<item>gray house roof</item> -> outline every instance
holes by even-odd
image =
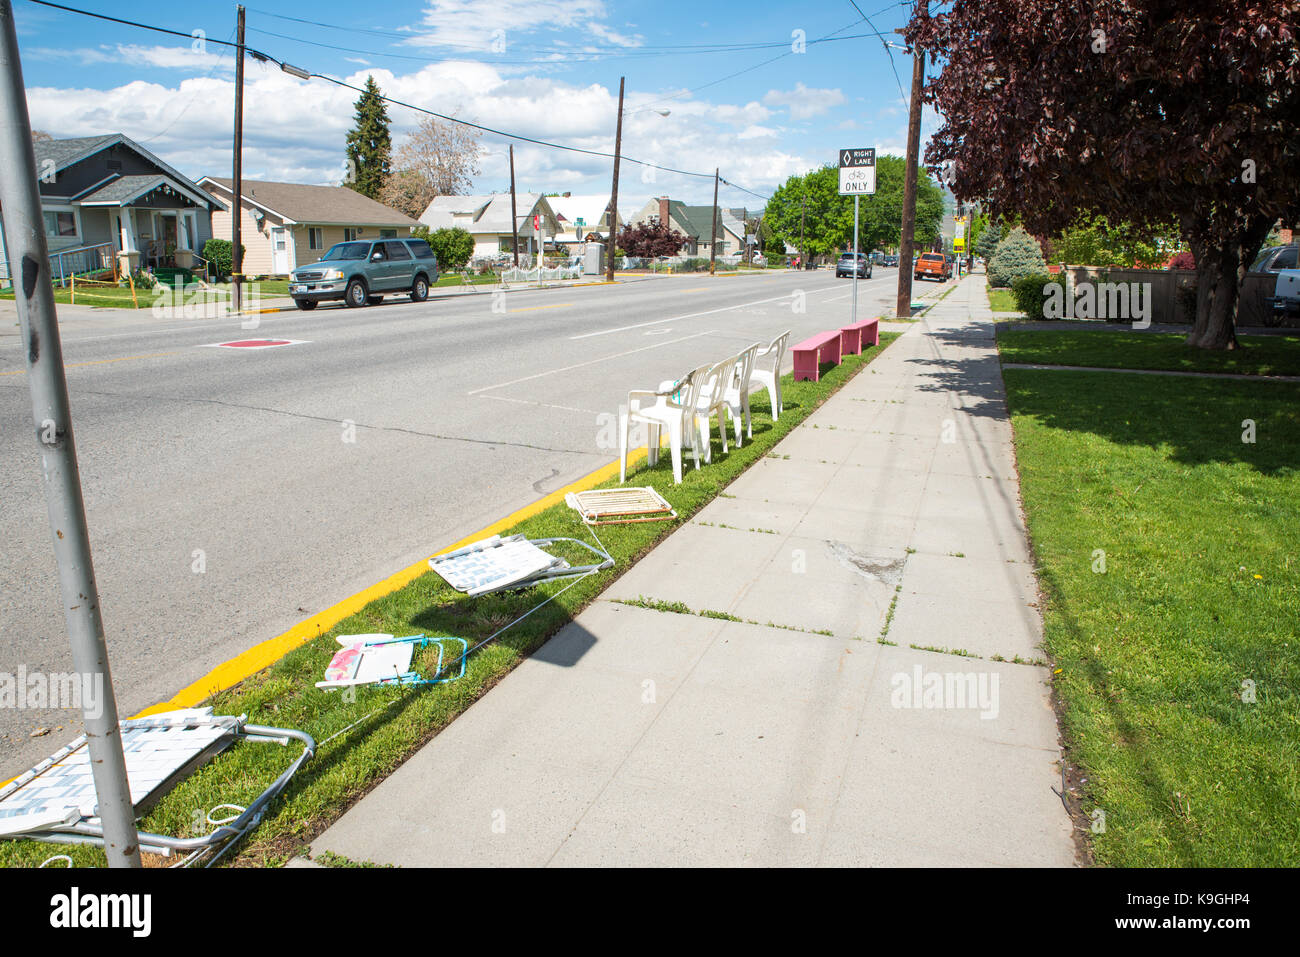
[[[419,225],[418,221],[347,187],[309,185],[244,179],[241,184],[244,200],[293,223],[353,226],[412,227]],[[204,176],[201,181],[218,187],[225,197],[233,197],[233,179]]]
[[[204,201],[214,206],[218,205],[217,200],[191,180],[153,154],[120,133],[113,133],[99,136],[45,140],[33,143],[38,170],[43,172],[52,162],[55,174],[89,158],[118,143],[123,144],[174,179],[182,187],[193,192]],[[113,181],[117,182],[137,177],[119,177]]]
[[[420,218],[420,222],[433,230],[460,225],[473,233],[511,234],[511,198],[509,193],[474,196],[439,196],[434,198]],[[521,235],[531,230],[531,217],[536,206],[541,202],[547,215],[553,216],[553,212],[543,196],[539,194],[523,193],[516,195],[517,227]],[[471,215],[470,223],[457,222],[457,215]]]

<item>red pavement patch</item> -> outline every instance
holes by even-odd
[[[201,347],[212,347],[248,349],[258,349],[271,348],[296,344],[303,344],[304,340],[270,339],[246,339],[244,340],[235,340],[217,343],[207,344]]]

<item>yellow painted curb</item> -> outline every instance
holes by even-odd
[[[258,644],[217,667],[167,700],[145,709],[133,717],[141,717],[172,710],[194,707],[216,692],[230,688],[277,661],[293,649],[314,639],[373,601],[398,590],[430,570],[426,559],[410,566],[299,623],[281,635]],[[435,553],[441,555],[505,530],[563,501],[568,493],[589,489],[619,473],[619,462],[615,461],[526,506],[485,528]],[[637,464],[646,455],[643,449],[629,455],[629,466]]]

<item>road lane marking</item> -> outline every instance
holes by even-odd
[[[64,369],[69,369],[94,365],[115,363],[119,362],[170,356],[179,354],[173,351],[168,353],[150,354],[115,358],[113,359],[97,360],[65,364]],[[27,369],[21,369],[0,373],[0,376],[6,376],[22,374],[26,374]]]
[[[547,309],[553,309],[570,307],[574,305],[573,303],[565,303],[561,304],[550,304],[516,308],[508,310],[510,313]]]
[[[664,346],[711,334],[715,330],[709,330],[668,341],[586,361],[581,363],[547,371],[470,391],[467,395],[476,395],[484,392],[491,391],[555,374],[575,370],[583,367],[649,350],[660,348]]]

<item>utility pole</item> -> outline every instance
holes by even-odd
[[[242,134],[245,24],[245,9],[242,5],[237,7],[235,101],[233,157],[232,258],[232,299],[233,311],[237,314],[242,312],[242,261],[241,238],[242,198]]]
[[[900,253],[895,316],[910,319],[913,276],[913,260],[921,110],[921,95],[924,82],[924,52],[917,48],[914,52],[914,61],[910,103],[907,151],[900,242]],[[916,0],[916,16],[925,16],[928,12],[928,0]]]
[[[606,281],[613,282],[614,278],[614,264],[616,241],[613,227],[617,217],[617,205],[619,178],[624,95],[624,85],[625,77],[620,77],[620,85],[612,185],[610,207],[610,225],[607,252]]]
[[[515,176],[513,153],[513,144],[510,144],[509,149],[511,193],[512,225],[512,240],[514,267],[518,268],[519,261],[518,256],[518,241]]]
[[[714,275],[716,271],[716,253],[717,237],[718,215],[718,192],[719,168],[715,168],[715,185],[712,214],[711,237],[710,274]]]
[[[801,225],[800,260],[801,268],[808,269],[805,241],[806,213],[806,192],[802,198]]]
[[[4,212],[5,243],[10,263],[18,266],[13,287],[33,409],[34,433],[41,456],[47,508],[74,668],[86,686],[102,690],[83,701],[83,721],[107,857],[110,867],[142,866],[95,578],[75,446],[60,337],[55,308],[31,130],[11,0],[0,0],[0,205]]]

